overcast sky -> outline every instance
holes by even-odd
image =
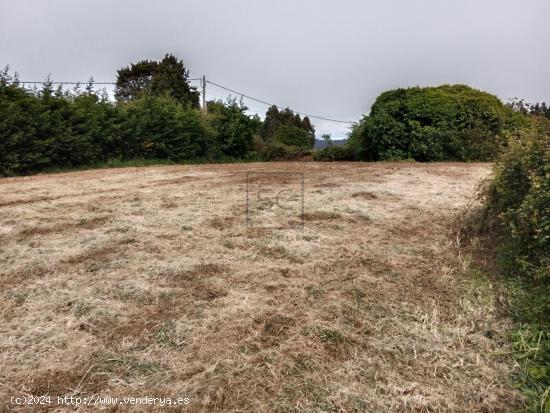
[[[158,0],[154,1],[128,0],[0,0],[0,64],[18,72],[21,80],[42,80],[51,72],[53,80],[86,80],[92,75],[96,81],[113,81],[117,69],[139,59],[159,59],[166,53],[172,53],[184,60],[193,77],[205,74],[208,79],[252,96],[303,112],[344,120],[356,120],[368,110],[378,94],[390,88],[448,83],[463,83],[496,94],[501,98],[522,97],[529,101],[550,101],[550,0],[277,0]],[[318,133],[332,133],[334,138],[343,137],[348,126],[315,120]],[[227,97],[226,92],[210,87],[207,97]],[[266,106],[244,100],[252,110],[264,113]]]

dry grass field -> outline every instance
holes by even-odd
[[[169,411],[203,412],[508,412],[522,400],[509,381],[510,366],[494,354],[506,351],[508,322],[498,314],[498,295],[490,284],[467,277],[468,260],[457,253],[457,240],[451,228],[454,217],[469,204],[480,181],[491,174],[489,164],[339,163],[303,163],[285,163],[150,167],[101,170],[0,179],[0,398],[4,411],[29,411],[8,404],[11,395],[150,396],[189,397],[190,405]],[[95,406],[94,411],[154,411],[150,408]],[[75,411],[71,408],[41,406],[30,411]],[[303,213],[301,175],[271,174],[278,171],[303,173]],[[278,205],[273,195],[280,192],[283,200]]]

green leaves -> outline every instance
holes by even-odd
[[[129,66],[120,69],[117,74],[115,96],[118,102],[128,102],[137,100],[147,95],[154,96],[169,96],[185,107],[199,108],[199,93],[187,83],[188,73],[182,61],[170,54],[168,54],[159,62],[147,60],[143,60]]]
[[[110,160],[155,159],[182,161],[227,157],[234,158],[245,158],[251,153],[253,139],[262,122],[257,118],[246,115],[246,108],[231,102],[213,102],[209,104],[212,113],[207,115],[166,95],[156,96],[147,94],[128,103],[115,104],[99,97],[90,90],[83,92],[63,92],[52,94],[47,84],[45,91],[39,92],[28,91],[9,80],[0,77],[0,175],[25,174],[48,169],[63,169],[106,162]]]
[[[366,117],[352,129],[351,137],[360,142],[366,160],[412,159],[420,161],[459,160],[489,160],[495,157],[500,147],[505,126],[515,124],[506,121],[511,112],[495,96],[461,85],[444,85],[439,87],[399,89],[385,92],[380,95],[372,107],[370,115]]]
[[[294,141],[294,143],[287,143],[287,145],[302,147],[306,148],[305,143],[302,145],[303,136],[307,137],[307,148],[312,149],[315,143],[315,130],[308,117],[301,118],[299,114],[296,114],[288,108],[280,111],[276,106],[271,106],[266,113],[262,129],[262,136],[266,143],[276,138],[276,134],[281,127],[286,129],[279,133],[279,139]],[[304,131],[306,135],[295,130],[300,129]],[[291,128],[295,128],[293,131]]]

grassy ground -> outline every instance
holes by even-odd
[[[519,411],[534,413],[550,413],[550,372],[548,367],[550,360],[550,327],[549,308],[550,286],[543,280],[536,280],[525,277],[518,277],[515,272],[506,271],[511,265],[503,259],[508,257],[502,252],[502,244],[496,239],[497,235],[486,228],[486,217],[483,209],[479,205],[464,215],[460,222],[459,237],[465,241],[459,247],[460,254],[465,256],[469,266],[470,280],[489,287],[497,299],[497,307],[499,312],[514,321],[514,327],[509,333],[509,339],[512,343],[510,351],[494,354],[513,365],[512,376],[514,384],[525,396],[524,405]]]
[[[511,322],[498,311],[498,294],[484,283],[463,275],[469,271],[469,260],[456,254],[457,241],[448,223],[467,205],[479,182],[491,172],[488,164],[429,164],[280,163],[182,166],[155,166],[0,179],[0,400],[23,394],[188,397],[191,404],[181,411],[365,412],[508,411],[521,406],[522,397],[510,382],[511,364],[494,354],[508,351]],[[301,200],[301,175],[270,174],[275,171],[303,173],[303,212]],[[265,172],[247,177],[246,171]],[[8,404],[5,411],[18,410]]]

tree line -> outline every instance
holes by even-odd
[[[199,92],[188,83],[188,72],[182,61],[167,54],[161,61],[144,60],[120,69],[117,74],[114,102],[110,101],[106,93],[96,93],[91,82],[83,89],[65,90],[61,87],[54,88],[51,80],[46,80],[40,89],[28,90],[6,68],[0,75],[0,175],[27,174],[50,169],[65,169],[95,165],[114,160],[126,161],[135,159],[181,161],[260,160],[285,159],[304,155],[313,147],[315,132],[308,118],[302,118],[288,109],[270,108],[263,123],[257,115],[248,115],[246,106],[234,99],[208,102],[208,114],[199,109]]]
[[[168,53],[160,61],[142,60],[122,68],[117,72],[114,103],[103,93],[95,93],[92,82],[84,89],[64,90],[46,79],[41,89],[30,90],[24,87],[5,69],[0,75],[0,175],[25,174],[55,168],[66,169],[99,164],[114,160],[166,160],[175,162],[194,161],[216,162],[222,160],[276,160],[295,159],[311,154],[315,141],[315,130],[308,116],[302,117],[288,108],[269,107],[263,121],[256,115],[248,115],[246,106],[234,99],[207,102],[208,112],[204,113],[199,106],[199,92],[189,84],[189,73],[183,62]],[[522,99],[503,104],[496,96],[462,85],[445,85],[436,87],[397,89],[381,93],[368,114],[351,127],[347,146],[329,146],[322,151],[313,151],[313,159],[323,161],[363,160],[368,161],[410,159],[419,161],[468,160],[493,160],[507,144],[507,136],[515,130],[525,127],[530,117],[550,117],[550,110],[545,103],[527,104]]]

